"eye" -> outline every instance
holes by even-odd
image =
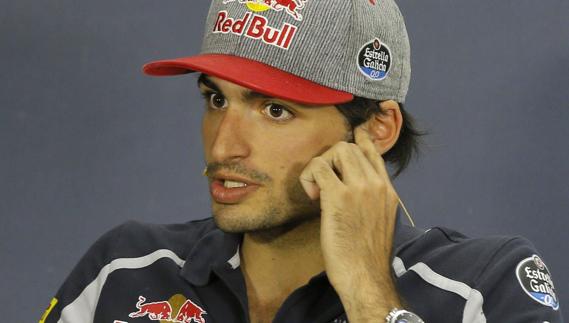
[[[204,97],[208,102],[209,107],[213,109],[222,109],[227,108],[228,104],[227,100],[221,93],[217,92],[207,92],[203,94]]]
[[[276,121],[287,121],[293,118],[294,118],[294,114],[288,110],[285,106],[275,103],[270,103],[265,105],[262,111],[262,112],[270,118]]]

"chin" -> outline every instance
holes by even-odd
[[[213,214],[214,221],[219,229],[225,232],[232,233],[244,233],[261,231],[278,227],[281,223],[273,221],[265,216],[251,216],[251,214],[246,212],[240,212],[237,214],[225,210],[221,211],[215,212]]]
[[[275,209],[271,210],[253,210],[250,208],[238,205],[215,205],[212,209],[213,213],[213,217],[216,224],[222,231],[234,233],[243,233],[268,230],[278,227],[288,222],[287,216],[282,213],[282,210]]]
[[[223,231],[229,233],[245,233],[252,234],[260,238],[267,240],[271,240],[295,228],[301,224],[315,217],[305,213],[288,213],[278,209],[265,210],[265,212],[256,212],[240,210],[231,210],[227,208],[218,209],[213,212],[214,220],[218,228]]]

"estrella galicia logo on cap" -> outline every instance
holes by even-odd
[[[357,60],[358,67],[361,73],[370,79],[376,81],[382,80],[386,78],[389,72],[392,62],[391,52],[387,45],[383,43],[377,38],[364,45],[361,49],[360,49]]]
[[[534,300],[557,311],[559,307],[559,302],[556,294],[555,289],[549,270],[539,256],[534,255],[521,261],[516,268],[516,274],[519,282],[523,290]]]

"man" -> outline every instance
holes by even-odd
[[[207,19],[202,53],[196,56],[150,63],[143,68],[150,75],[172,75],[199,71],[198,84],[205,100],[202,134],[214,217],[177,225],[154,225],[129,222],[107,233],[87,253],[58,292],[40,322],[358,322],[563,322],[550,272],[530,243],[523,239],[503,237],[472,240],[449,229],[435,228],[425,232],[403,224],[397,212],[399,202],[383,160],[396,164],[398,174],[410,160],[418,133],[402,107],[410,78],[409,47],[404,21],[395,3],[389,0],[317,1],[286,1],[214,0]]]

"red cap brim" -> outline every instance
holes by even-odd
[[[194,72],[199,72],[220,78],[269,96],[309,105],[331,105],[349,102],[355,97],[350,93],[337,90],[324,86],[260,62],[232,55],[218,54],[203,54],[194,56],[174,59],[157,61],[146,64],[143,68],[144,73],[155,76],[166,76],[184,74]]]

